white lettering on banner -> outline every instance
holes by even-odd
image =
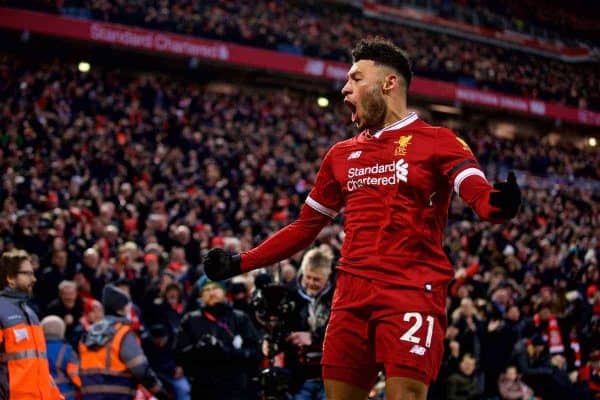
[[[197,57],[206,58],[226,60],[229,58],[229,52],[226,46],[222,45],[209,46],[195,43],[189,41],[160,34],[157,34],[154,38],[154,46],[157,50]]]
[[[90,26],[90,36],[92,40],[104,41],[109,43],[120,44],[133,47],[138,47],[151,49],[153,46],[153,33],[145,33],[137,32],[132,30],[114,29],[102,26],[101,24],[92,23]]]
[[[540,101],[531,100],[530,103],[530,109],[531,113],[542,115],[546,114],[546,107],[544,102]]]
[[[516,98],[506,97],[500,96],[500,106],[505,108],[510,109],[526,112],[528,111],[528,106],[526,101],[521,99]]]
[[[316,60],[308,60],[305,67],[304,71],[308,74],[318,76],[322,76],[325,69],[325,62]]]
[[[461,100],[469,101],[472,103],[485,104],[498,107],[498,97],[494,94],[486,93],[473,90],[464,89],[460,88],[456,88],[456,99]]]
[[[591,112],[586,110],[578,110],[578,121],[589,124],[600,125],[600,113]]]
[[[347,76],[348,68],[339,66],[331,65],[327,65],[325,75],[328,79],[329,78],[337,80],[341,80],[343,81],[347,79]]]
[[[477,91],[460,88],[456,88],[456,98],[460,100],[465,100],[474,103],[498,106],[499,99],[497,95],[485,93]]]
[[[348,169],[348,180],[346,184],[347,190],[351,192],[356,190],[363,186],[380,186],[395,185],[401,181],[406,183],[408,179],[408,163],[403,160],[405,159],[400,159],[383,165],[378,163],[371,166],[359,168],[355,167]],[[382,176],[372,176],[374,175],[384,175]]]
[[[119,29],[115,29],[94,23],[90,25],[90,39],[133,47],[151,49],[195,57],[225,60],[229,59],[229,50],[227,46],[218,44],[212,45],[206,45],[162,34],[150,33],[141,33],[133,30]]]

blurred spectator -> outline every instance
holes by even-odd
[[[535,326],[541,333],[544,341],[548,343],[549,350],[550,354],[563,354],[565,349],[563,343],[557,318],[550,312],[550,303],[544,302],[538,306],[538,312],[534,315],[533,320]]]
[[[578,377],[578,381],[586,386],[587,391],[589,394],[590,398],[595,400],[600,399],[600,350],[595,350],[591,352],[589,361],[579,370]]]
[[[298,315],[299,323],[285,340],[291,345],[291,352],[286,359],[287,367],[291,369],[296,388],[292,394],[293,400],[318,400],[325,399],[324,385],[321,376],[321,358],[325,331],[330,315],[334,288],[331,280],[333,255],[330,249],[324,248],[314,248],[307,251],[303,257],[299,274],[297,292],[299,301],[295,311]]]
[[[51,254],[52,243],[54,239],[50,231],[52,224],[52,222],[45,216],[38,220],[37,225],[37,230],[35,234],[28,237],[22,244],[27,251],[38,256],[42,265],[47,265],[54,262],[54,260],[50,258]]]
[[[75,400],[80,398],[81,380],[79,374],[79,359],[77,354],[73,347],[65,341],[65,323],[62,317],[54,315],[50,315],[41,320],[41,325],[46,339],[48,363],[53,378],[65,400]]]
[[[452,325],[458,328],[458,335],[456,339],[459,342],[461,354],[469,353],[477,359],[479,359],[481,351],[481,340],[483,329],[484,329],[481,317],[471,298],[466,297],[461,300],[459,307],[454,310],[451,317]]]
[[[183,293],[181,287],[178,283],[173,282],[167,285],[163,293],[153,301],[153,305],[148,311],[144,313],[145,317],[145,321],[147,325],[158,324],[167,328],[170,336],[174,336],[180,325],[181,320],[185,307],[183,300]]]
[[[104,319],[104,311],[102,303],[94,299],[85,299],[83,302],[83,315],[79,319],[78,324],[74,325],[71,335],[69,339],[70,343],[78,344],[83,336],[93,324]]]
[[[100,298],[101,296],[102,289],[106,281],[105,271],[103,269],[98,252],[95,248],[89,248],[84,251],[82,262],[77,265],[77,274],[81,274],[80,285],[81,291],[87,295],[96,298]]]
[[[142,318],[142,313],[140,307],[131,300],[131,282],[127,279],[120,279],[114,282],[114,286],[119,289],[123,292],[129,297],[130,301],[130,307],[128,307],[126,316],[129,320],[131,329],[138,334],[142,332],[144,328]]]
[[[149,363],[158,376],[166,385],[169,391],[173,393],[176,400],[190,400],[190,385],[184,374],[183,369],[177,365],[174,358],[173,347],[174,332],[167,326],[160,324],[155,324],[150,327],[147,334],[144,338],[142,343],[145,354],[147,354]]]
[[[79,321],[80,326],[83,328],[83,331],[87,331],[90,326],[104,318],[104,312],[103,305],[98,300],[92,299],[85,299],[83,309],[83,314]]]
[[[68,253],[64,250],[54,250],[51,259],[51,265],[41,270],[41,273],[35,287],[35,297],[38,304],[42,310],[45,310],[53,300],[57,298],[59,284],[63,281],[73,279],[75,272],[73,268],[69,267],[68,260]]]
[[[281,267],[280,276],[280,280],[283,285],[288,287],[291,289],[296,289],[297,283],[297,272],[295,267],[289,263],[282,263]]]
[[[557,355],[550,358],[546,344],[541,335],[536,334],[529,338],[525,338],[516,343],[513,353],[517,368],[522,374],[523,382],[532,388],[536,396],[546,399],[557,399],[573,398],[573,389],[567,373],[563,370],[564,364],[564,357]]]
[[[251,298],[250,293],[246,285],[242,282],[233,282],[230,287],[229,292],[231,296],[231,301],[234,308],[249,314],[252,312],[250,304],[250,300]]]
[[[65,323],[66,327],[65,337],[73,346],[77,346],[77,340],[73,341],[73,333],[83,314],[83,301],[79,295],[77,286],[74,281],[64,280],[58,286],[58,298],[48,304],[46,310],[46,315],[55,315],[61,317]]]
[[[527,324],[525,320],[520,319],[519,310],[517,306],[510,306],[502,319],[497,316],[491,316],[488,321],[486,330],[482,337],[482,356],[481,360],[482,366],[485,376],[485,387],[486,395],[491,397],[497,394],[498,387],[497,383],[500,375],[505,372],[508,377],[509,374],[505,367],[511,362],[511,354],[516,343],[520,339]]]
[[[498,382],[498,386],[500,395],[503,400],[531,400],[535,398],[532,389],[522,382],[515,366],[511,365],[506,368],[505,373],[501,374]]]
[[[167,399],[167,395],[155,373],[151,368],[127,317],[130,313],[131,303],[129,295],[120,289],[112,285],[107,285],[103,291],[102,302],[104,306],[106,317],[89,328],[79,345],[79,351],[81,362],[80,372],[82,379],[82,394],[87,399],[106,399],[118,393],[124,398],[133,399],[136,392],[137,383],[141,384],[160,400]]]
[[[447,400],[475,400],[481,398],[483,391],[482,385],[475,372],[476,370],[476,360],[471,354],[465,353],[462,357],[459,366],[459,371],[449,376],[447,384]]]
[[[185,254],[185,258],[194,269],[200,264],[201,258],[201,252],[200,243],[196,239],[192,237],[189,227],[183,225],[179,225],[174,229],[172,245],[183,249]]]
[[[233,309],[226,301],[225,291],[220,282],[214,282],[204,278],[199,286],[202,305],[199,310],[191,311],[183,317],[175,344],[175,350],[178,362],[183,368],[192,385],[192,398],[201,398],[209,400],[225,399],[238,400],[256,398],[248,388],[256,371],[259,354],[259,336],[247,315],[241,311]]]

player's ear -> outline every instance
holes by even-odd
[[[382,89],[384,93],[388,93],[393,89],[399,85],[399,79],[397,75],[395,74],[387,74],[384,78],[383,80]]]

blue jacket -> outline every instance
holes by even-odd
[[[77,355],[72,346],[62,339],[50,337],[47,337],[47,353],[50,371],[61,393],[66,400],[73,400],[77,399],[77,392],[80,386],[79,373],[79,360]]]

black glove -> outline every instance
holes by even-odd
[[[220,248],[213,248],[206,254],[204,261],[204,271],[208,278],[214,281],[229,279],[234,276],[241,274],[241,258],[239,254],[235,254],[233,255],[229,254]]]
[[[228,345],[214,335],[209,333],[206,333],[201,336],[196,343],[195,347],[199,352],[201,360],[208,361],[226,361],[231,359],[234,348],[232,346]]]
[[[508,175],[506,182],[499,182],[494,185],[495,191],[490,194],[490,199],[489,201],[490,205],[499,209],[499,211],[492,212],[490,215],[492,218],[506,220],[513,218],[518,212],[521,202],[521,193],[516,181],[515,173],[511,172]]]

